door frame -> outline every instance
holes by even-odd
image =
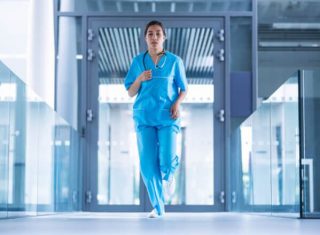
[[[193,212],[225,211],[225,203],[220,202],[221,196],[226,202],[225,195],[225,153],[226,155],[225,146],[226,121],[222,122],[214,121],[214,145],[219,147],[214,149],[214,205],[166,205],[166,211]],[[83,195],[90,191],[95,194],[94,182],[96,175],[89,172],[97,172],[97,166],[93,164],[91,159],[96,156],[97,150],[92,143],[96,143],[97,139],[98,121],[86,124],[85,139],[86,146],[85,151],[84,168],[84,174],[85,184],[83,188]],[[225,21],[224,17],[215,17],[211,16],[199,17],[171,16],[157,16],[156,18],[164,23],[165,27],[212,27],[216,30],[217,28],[225,30]],[[95,33],[99,27],[141,27],[142,31],[141,35],[143,36],[143,30],[146,23],[156,17],[121,17],[107,16],[105,17],[96,16],[92,17],[88,17],[87,30],[92,29]],[[97,205],[95,196],[91,198],[91,203],[83,203],[85,211],[116,211],[120,212],[125,211],[146,211],[150,210],[150,206],[146,191],[142,182],[140,185],[140,205]],[[225,83],[226,60],[222,63],[216,59],[214,63],[214,112],[213,119],[217,117],[219,112],[216,110],[226,110],[225,103],[226,90]],[[89,96],[89,94],[98,94],[98,87],[99,83],[98,79],[92,79],[98,77],[97,58],[92,61],[87,61],[86,88],[86,109],[92,109],[95,115],[98,116],[98,103],[94,98]],[[226,50],[226,42],[220,42],[214,35],[214,55],[220,49]],[[93,40],[86,43],[86,52],[89,48],[96,52],[98,52],[98,43]],[[145,47],[142,39],[140,46],[144,51]],[[85,196],[84,201],[87,201]]]

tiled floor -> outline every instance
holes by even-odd
[[[145,213],[74,213],[70,214],[62,214],[50,216],[43,216],[14,219],[0,220],[0,234],[13,235],[23,234],[38,235],[50,234],[61,235],[98,235],[102,234],[109,235],[117,234],[122,235],[130,234],[145,235],[170,234],[175,235],[236,235],[295,235],[300,234],[307,235],[320,234],[320,220],[305,220],[289,218],[281,218],[259,215],[253,215],[233,213],[167,213],[165,218],[157,219],[147,219]]]

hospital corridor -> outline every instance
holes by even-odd
[[[312,235],[320,232],[320,129],[318,123],[320,115],[320,21],[320,0],[58,0],[0,0],[0,32],[0,61],[0,234],[20,235],[67,234],[211,234],[228,235],[301,234]]]

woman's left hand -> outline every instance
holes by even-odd
[[[171,116],[173,119],[177,119],[180,115],[179,110],[180,103],[177,102],[173,104],[170,109]]]

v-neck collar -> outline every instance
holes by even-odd
[[[157,68],[157,65],[161,64],[162,60],[164,59],[164,55],[161,55],[160,59],[157,61],[157,64],[155,64],[150,54],[149,53],[148,51],[147,55],[149,59],[149,63],[153,64],[152,65],[153,70],[154,69]]]

